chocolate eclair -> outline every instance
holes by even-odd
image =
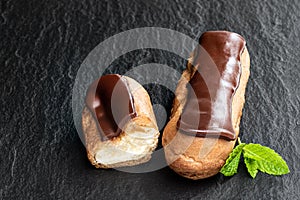
[[[86,104],[83,110],[82,117],[82,124],[88,158],[93,165],[98,168],[110,168],[136,165],[146,162],[151,158],[151,154],[157,145],[159,134],[149,95],[145,89],[137,82],[131,78],[115,74],[110,74],[101,77],[93,82],[88,88],[85,102]]]
[[[234,146],[239,133],[239,125],[243,107],[245,100],[245,91],[250,72],[250,60],[245,41],[243,37],[235,33],[224,31],[209,31],[202,34],[199,40],[199,45],[194,51],[180,79],[176,89],[172,112],[170,120],[164,130],[162,142],[164,147],[166,159],[170,167],[179,174],[187,178],[196,180],[206,178],[217,174],[221,169]]]

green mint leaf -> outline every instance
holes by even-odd
[[[249,174],[250,174],[252,178],[255,178],[258,172],[258,165],[256,161],[247,157],[245,157],[244,160],[245,163]]]
[[[223,175],[228,176],[232,176],[237,173],[240,157],[244,146],[246,145],[245,143],[241,143],[233,149],[233,150],[227,159],[225,164],[220,171]]]
[[[244,146],[243,151],[244,158],[250,159],[256,161],[257,167],[260,171],[273,175],[281,175],[286,174],[290,172],[288,167],[286,163],[279,154],[278,154],[273,150],[267,147],[257,144],[256,144],[251,143]]]

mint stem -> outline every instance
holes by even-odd
[[[238,143],[240,146],[241,142],[240,137],[238,137]]]

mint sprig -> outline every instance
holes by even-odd
[[[247,157],[244,157],[244,161],[246,165],[248,172],[252,178],[255,178],[258,172],[258,166],[257,161]]]
[[[241,143],[239,137],[238,139],[239,145],[237,145],[227,159],[225,164],[220,171],[223,175],[228,176],[232,176],[237,173],[239,162],[242,153],[243,155],[245,164],[249,173],[252,178],[255,178],[258,172],[258,170],[265,173],[273,175],[281,175],[286,174],[290,172],[288,167],[286,163],[280,155],[273,150],[265,146],[258,144],[248,143],[250,144]]]
[[[240,161],[240,157],[243,149],[246,144],[244,143],[242,143],[240,144],[234,148],[229,157],[226,161],[225,165],[223,167],[220,172],[226,176],[232,176],[237,173],[239,161]]]

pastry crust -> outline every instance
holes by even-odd
[[[164,130],[162,141],[165,152],[165,157],[171,169],[180,175],[187,178],[196,180],[206,178],[217,174],[225,163],[226,160],[234,147],[236,140],[232,141],[224,140],[225,139],[212,138],[192,137],[182,133],[176,128],[177,121],[178,121],[186,102],[186,97],[188,92],[186,86],[192,77],[195,71],[194,67],[189,63],[186,70],[184,71],[178,84],[175,93],[176,98],[173,103],[171,118]],[[250,60],[247,48],[246,47],[241,55],[241,64],[242,70],[239,85],[233,97],[232,104],[232,119],[233,127],[237,137],[239,133],[239,126],[243,107],[245,100],[245,93],[246,87],[250,73]]]
[[[131,93],[134,99],[134,104],[137,116],[129,121],[126,125],[123,132],[118,136],[106,141],[101,141],[100,134],[96,126],[96,122],[89,109],[85,106],[82,113],[82,126],[86,144],[87,156],[91,163],[93,165],[97,168],[111,168],[129,166],[137,165],[149,161],[151,157],[151,153],[155,150],[158,142],[159,132],[149,95],[142,85],[128,77],[122,76],[127,79]]]

